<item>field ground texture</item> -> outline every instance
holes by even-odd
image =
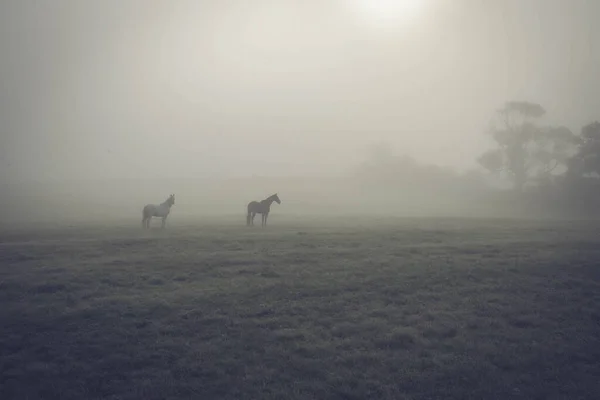
[[[273,214],[268,228],[246,228],[243,220],[171,221],[166,230],[141,231],[140,222],[3,230],[0,235],[0,399],[512,399],[597,399],[600,393],[600,234],[598,223],[447,219],[286,219]]]

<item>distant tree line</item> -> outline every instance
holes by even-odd
[[[600,122],[593,122],[583,127],[580,134],[575,134],[563,126],[544,126],[537,122],[545,113],[544,108],[539,104],[515,101],[506,103],[498,112],[497,123],[488,131],[496,145],[478,158],[479,164],[492,173],[504,173],[510,178],[516,191],[521,193],[527,185],[540,186],[554,181],[557,176],[573,180],[585,178],[599,178],[600,166]]]
[[[409,157],[395,155],[391,147],[381,144],[373,147],[367,159],[356,171],[355,177],[369,185],[397,189],[406,194],[411,191],[417,191],[450,197],[454,195],[477,202],[487,203],[489,209],[502,208],[521,211],[526,214],[543,213],[559,216],[583,216],[600,215],[600,122],[594,121],[582,127],[579,133],[573,133],[568,127],[547,125],[540,122],[547,111],[539,104],[523,101],[509,101],[496,112],[489,128],[485,133],[491,138],[492,146],[475,160],[482,169],[460,174],[441,167],[420,164]],[[493,188],[489,183],[493,177],[509,182],[511,189]]]

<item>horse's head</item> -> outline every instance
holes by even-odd
[[[171,194],[167,200],[167,204],[170,206],[174,205],[175,203],[175,199],[174,194]]]
[[[277,202],[279,204],[281,204],[281,200],[279,199],[278,194],[275,194],[270,197],[271,200]]]

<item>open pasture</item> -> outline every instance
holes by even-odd
[[[523,399],[596,399],[600,390],[600,231],[595,223],[441,219],[297,219],[274,216],[267,228],[245,226],[243,218],[186,222],[173,218],[166,229],[142,230],[139,221],[53,227],[4,229],[0,235],[0,399]]]

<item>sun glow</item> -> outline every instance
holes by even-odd
[[[421,13],[425,7],[426,0],[353,0],[356,12],[367,22],[379,26],[401,26],[413,22]]]

